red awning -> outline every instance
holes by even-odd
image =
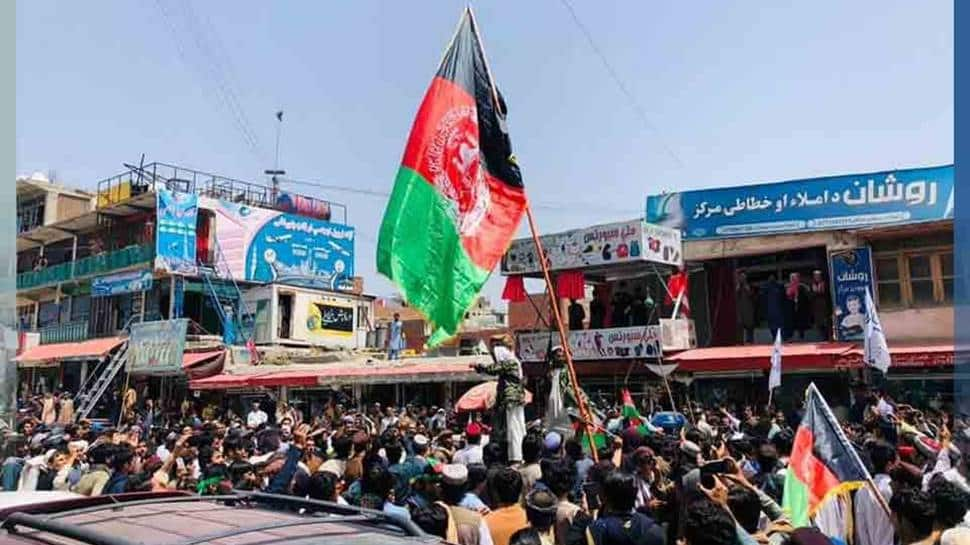
[[[247,387],[247,380],[250,375],[240,375],[218,374],[210,377],[190,381],[190,388],[200,390],[213,390],[237,388],[243,388]]]
[[[27,363],[77,359],[77,360],[102,358],[121,344],[124,340],[119,337],[109,337],[78,342],[40,345],[28,349],[14,359],[19,363]]]
[[[385,383],[446,382],[478,381],[482,378],[473,370],[472,365],[439,362],[407,362],[400,364],[361,365],[356,367],[329,365],[305,366],[298,370],[289,370],[282,368],[265,367],[256,372],[237,375],[222,374],[202,379],[190,381],[190,388],[195,389],[215,389],[269,387],[285,386],[290,387],[315,387],[333,384],[364,383],[374,384]]]
[[[769,370],[773,344],[729,347],[700,348],[685,351],[666,358],[664,363],[679,363],[678,371],[695,372],[706,372],[764,370]],[[856,346],[851,343],[795,343],[782,345],[783,369],[830,369],[836,367],[840,357],[850,352]]]
[[[893,367],[904,368],[928,368],[946,366],[953,366],[955,357],[953,344],[936,344],[934,345],[918,345],[890,346],[890,355]],[[857,346],[839,358],[838,365],[845,367],[861,367],[863,363],[863,347]]]
[[[224,350],[214,350],[216,351],[196,352],[187,352],[183,354],[183,369],[189,369],[203,362],[220,356],[224,354]]]

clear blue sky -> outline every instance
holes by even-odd
[[[770,2],[709,0],[685,3],[571,1],[583,24],[649,119],[649,127],[616,84],[560,0],[481,2],[475,5],[494,76],[510,104],[510,132],[543,232],[642,215],[645,195],[668,189],[701,188],[951,162],[953,155],[953,9],[951,0]],[[389,191],[414,114],[465,3],[455,1],[415,2],[116,1],[18,1],[17,28],[17,171],[54,170],[62,183],[89,188],[141,156],[259,182],[273,160],[276,109],[285,110],[280,163],[293,177],[380,191]],[[358,231],[357,264],[370,292],[389,293],[390,284],[375,273],[374,251],[385,199],[292,186],[294,190],[347,203]],[[493,277],[485,293],[497,298],[501,283]]]

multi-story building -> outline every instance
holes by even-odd
[[[850,383],[856,379],[881,380],[860,374],[867,291],[872,297],[891,349],[893,363],[886,386],[918,403],[932,397],[949,399],[953,389],[953,166],[949,165],[656,195],[647,198],[646,220],[680,229],[684,238],[684,256],[690,268],[690,305],[701,347],[672,357],[681,372],[690,373],[699,392],[706,392],[710,400],[767,398],[767,377],[773,332],[779,328],[786,343],[782,358],[786,377],[778,399],[797,399],[810,380],[821,383],[847,403]]]
[[[36,179],[18,179],[17,303],[24,339],[19,360],[22,388],[33,391],[59,388],[74,392],[99,377],[118,353],[135,348],[136,339],[127,337],[144,324],[185,320],[182,337],[209,341],[203,357],[189,345],[184,356],[185,367],[193,367],[214,359],[226,360],[225,348],[249,346],[234,352],[259,357],[258,347],[274,345],[306,350],[363,348],[374,298],[364,295],[360,279],[354,277],[354,228],[346,223],[346,209],[339,204],[181,167],[155,163],[102,180],[95,195],[73,191]],[[142,357],[164,359],[165,354],[143,355],[160,347],[138,346]],[[170,373],[185,380],[181,365]]]
[[[850,383],[859,380],[882,381],[862,373],[862,334],[865,326],[866,292],[870,292],[890,346],[893,365],[883,385],[918,402],[951,399],[953,390],[953,166],[943,166],[664,194],[647,197],[644,229],[662,226],[676,231],[686,278],[686,297],[677,313],[689,313],[697,348],[678,350],[664,342],[663,363],[678,365],[671,377],[676,389],[704,402],[765,401],[774,332],[782,331],[784,380],[775,400],[797,400],[809,382],[816,381],[835,394],[837,403],[848,403]],[[607,333],[618,323],[630,328],[631,299],[648,331],[672,315],[674,303],[666,292],[671,270],[660,270],[648,259],[632,259],[634,245],[619,233],[630,233],[640,248],[652,243],[649,235],[637,235],[633,223],[591,227],[543,237],[556,277],[567,271],[582,273],[583,287],[594,292],[578,302],[586,313],[581,329],[572,332],[578,373],[587,388],[613,390],[657,379],[642,365],[650,359],[622,346],[610,355],[610,339],[622,343],[623,335]],[[549,297],[542,295],[510,304],[510,326],[517,331],[547,329]],[[537,261],[530,238],[513,243],[503,262],[503,275],[536,277]],[[542,361],[549,342],[547,334],[519,333],[519,355],[526,361]]]

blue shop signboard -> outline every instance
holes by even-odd
[[[875,298],[871,252],[868,246],[830,253],[830,262],[832,277],[832,288],[835,332],[837,341],[861,340],[864,335],[866,310],[865,305],[867,290],[872,291]]]
[[[152,289],[153,277],[151,270],[146,269],[142,270],[130,271],[94,278],[91,283],[91,293],[92,297],[103,297],[144,291]]]
[[[194,274],[197,270],[196,255],[196,232],[198,212],[198,196],[193,194],[159,190],[157,194],[157,227],[155,269],[176,273]]]
[[[946,166],[829,177],[758,185],[683,192],[649,196],[646,205],[646,221],[682,230],[685,239],[702,239],[810,231],[833,230],[912,223],[953,218],[954,186],[953,165]]]

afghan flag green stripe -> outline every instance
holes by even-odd
[[[410,134],[392,195],[381,227],[377,256],[378,270],[398,285],[407,302],[430,320],[435,330],[427,344],[433,347],[457,332],[463,317],[489,275],[506,250],[519,225],[525,209],[526,199],[519,170],[514,160],[505,126],[505,105],[491,81],[470,9],[466,9],[457,31],[420,106]]]
[[[796,527],[808,525],[810,517],[814,516],[819,507],[834,496],[863,486],[868,478],[868,473],[842,432],[837,422],[816,387],[812,383],[807,393],[805,412],[795,436],[784,488],[783,506]]]
[[[421,310],[437,327],[446,331],[456,331],[465,312],[488,277],[489,271],[475,265],[461,245],[461,238],[451,219],[448,201],[415,171],[401,166],[380,230],[380,243],[378,249],[378,270],[395,281],[404,297],[412,306]]]

